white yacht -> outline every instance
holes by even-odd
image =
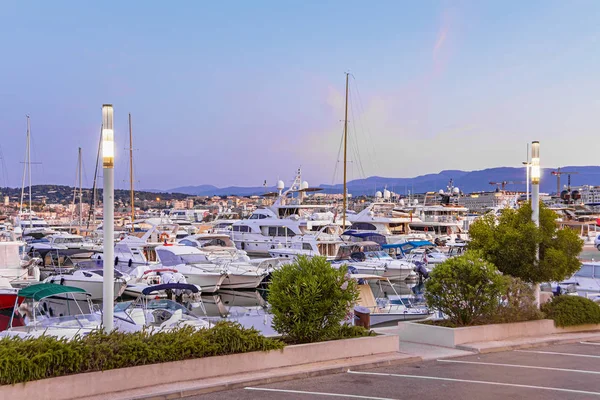
[[[341,223],[334,212],[332,206],[313,204],[302,204],[307,192],[321,190],[317,188],[309,188],[308,183],[301,181],[301,171],[299,170],[291,187],[284,191],[284,185],[283,181],[278,181],[278,192],[270,194],[278,197],[272,205],[255,210],[248,219],[237,221],[232,226],[231,237],[238,249],[244,250],[251,255],[268,255],[269,251],[277,247],[289,247],[296,236],[310,234],[314,234],[326,226]],[[292,196],[297,193],[297,197]]]
[[[42,282],[69,286],[82,289],[90,295],[91,300],[103,300],[103,270],[101,266],[96,269],[84,269],[76,270],[71,274],[67,274],[51,275]],[[114,286],[113,291],[114,295],[114,299],[118,298],[125,290],[129,277],[116,270],[114,272]]]
[[[210,293],[215,292],[220,288],[227,277],[228,270],[218,265],[211,263],[203,252],[191,246],[175,245],[165,245],[155,248],[162,266],[174,269],[185,276],[188,283],[196,285],[200,287],[202,291]]]
[[[388,243],[395,243],[404,242],[410,240],[417,240],[426,238],[423,233],[416,233],[411,230],[411,224],[419,221],[418,217],[414,215],[396,210],[394,204],[389,202],[373,202],[360,212],[356,214],[349,214],[348,219],[352,224],[349,230],[359,233],[376,233],[385,236]]]
[[[25,251],[26,243],[14,240],[14,238],[6,238],[9,240],[0,240],[0,288],[6,288],[26,286],[32,283],[38,282],[40,278],[40,270],[38,264],[40,260],[36,258],[27,258]]]
[[[216,233],[202,233],[189,236],[179,241],[179,244],[197,248],[206,253],[209,261],[219,263],[227,263],[237,268],[262,268],[266,274],[280,265],[278,258],[250,258],[244,250],[238,250],[228,234]]]
[[[400,207],[403,207],[403,211],[407,211],[412,215],[418,218],[410,223],[410,227],[413,232],[419,232],[425,234],[428,239],[437,239],[447,242],[454,242],[467,239],[467,232],[470,219],[468,217],[468,208],[459,205],[460,192],[459,188],[454,187],[451,180],[447,191],[441,190],[437,193],[432,192],[426,193],[425,198],[422,205],[416,202],[405,207],[401,200]]]

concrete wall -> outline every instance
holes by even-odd
[[[256,352],[213,357],[150,365],[52,378],[19,384],[0,386],[0,399],[66,400],[112,393],[154,385],[196,380],[262,370],[362,356],[395,352],[399,352],[399,341],[396,335],[382,335],[380,336],[289,346],[280,351]]]
[[[435,345],[447,347],[454,347],[462,344],[480,342],[496,341],[514,338],[540,336],[562,333],[600,330],[600,325],[586,325],[563,328],[555,327],[552,320],[546,319],[542,320],[515,323],[484,325],[479,326],[456,328],[449,328],[412,322],[399,322],[400,339],[405,341]]]

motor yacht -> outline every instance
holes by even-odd
[[[74,271],[70,274],[65,274],[51,275],[42,282],[63,285],[80,288],[87,292],[90,296],[91,300],[103,300],[103,284],[104,280],[102,267],[94,269],[79,269]],[[114,272],[114,286],[113,290],[115,300],[125,291],[129,277],[116,270]]]
[[[39,282],[40,278],[39,258],[29,258],[25,251],[26,246],[25,242],[14,240],[14,235],[2,235],[0,242],[0,288],[22,287],[34,283]]]
[[[425,239],[425,234],[421,233],[416,233],[411,230],[410,224],[418,221],[418,217],[394,209],[395,204],[387,202],[373,202],[357,214],[349,214],[348,219],[353,224],[349,227],[351,232],[360,233],[376,233],[382,235],[386,238],[387,243],[397,243],[412,240]]]
[[[156,247],[156,251],[162,266],[167,268],[171,268],[184,275],[188,283],[199,286],[203,292],[216,292],[223,284],[229,272],[225,267],[210,262],[205,254],[198,249],[190,246],[178,245],[165,245]]]
[[[354,274],[350,277],[356,280],[359,291],[359,298],[356,304],[370,314],[370,325],[372,326],[396,324],[400,321],[409,321],[420,320],[428,318],[433,314],[426,305],[416,305],[408,296],[402,296],[397,293],[393,285],[388,278],[374,275],[358,274]],[[394,295],[387,295],[381,284],[394,291]],[[374,293],[372,283],[375,284],[377,294]]]
[[[295,179],[289,188],[284,191],[284,184],[281,180],[278,184],[278,192],[268,194],[276,197],[274,203],[257,209],[246,219],[235,222],[232,226],[231,237],[238,249],[246,251],[250,255],[258,255],[265,256],[269,255],[269,251],[277,247],[289,247],[296,236],[315,234],[328,225],[341,223],[333,211],[333,206],[303,203],[306,193],[320,189],[308,187],[308,183],[301,181],[301,173],[299,169]],[[296,193],[297,197],[293,197]]]
[[[138,328],[148,327],[152,330],[158,330],[162,331],[176,329],[185,326],[190,326],[196,329],[201,329],[210,327],[209,322],[201,319],[189,312],[187,308],[180,304],[172,300],[163,298],[156,298],[153,295],[166,291],[178,291],[187,292],[191,294],[198,294],[199,290],[197,286],[188,284],[178,283],[151,285],[144,289],[138,298],[134,301],[121,302],[116,304],[114,309],[115,321],[115,327],[118,329],[128,328],[132,325]]]

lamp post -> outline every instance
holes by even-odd
[[[531,203],[532,207],[532,220],[538,228],[540,224],[539,215],[539,187],[541,172],[540,168],[539,147],[539,141],[533,141],[531,145],[531,175],[532,195],[532,199]],[[534,293],[536,304],[540,306],[540,284],[534,284]],[[536,266],[539,262],[539,245],[536,243],[536,251],[535,260]]]
[[[115,156],[113,121],[113,106],[109,104],[102,105],[102,146],[103,168],[103,271],[103,327],[108,332],[113,331],[114,295],[114,154]]]
[[[533,141],[531,145],[531,175],[532,197],[532,220],[539,228],[539,187],[541,171],[540,169],[539,146],[539,141]]]

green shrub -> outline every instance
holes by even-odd
[[[355,338],[359,337],[376,336],[375,332],[372,331],[361,326],[355,326],[346,324],[342,324],[327,337],[326,340],[335,340]]]
[[[0,384],[11,384],[77,373],[99,371],[150,364],[229,354],[280,349],[284,347],[284,342],[262,336],[257,330],[244,328],[240,324],[229,322],[219,322],[212,329],[195,330],[191,327],[185,327],[172,331],[159,332],[151,334],[147,331],[131,333],[95,331],[85,336],[76,337],[69,341],[51,336],[24,339],[16,337],[4,338],[0,340]]]
[[[562,327],[586,324],[600,324],[600,306],[591,300],[583,297],[568,295],[562,295],[553,298],[551,301],[542,305],[542,311],[546,314],[547,318],[553,319],[556,326]]]
[[[346,276],[346,266],[337,269],[332,267],[325,257],[316,257],[309,259],[305,257],[299,257],[297,261],[273,272],[268,297],[273,316],[273,328],[282,335],[286,341],[294,343],[306,343],[320,341],[334,336],[339,330],[340,325],[359,296],[355,281]]]
[[[425,297],[429,306],[440,311],[446,315],[451,323],[457,326],[465,326],[478,324],[485,318],[493,314],[497,310],[500,298],[506,286],[506,280],[498,271],[494,265],[484,260],[479,252],[467,251],[463,256],[451,258],[436,267],[432,272],[426,284]]]
[[[544,315],[536,306],[534,288],[529,284],[520,279],[509,276],[505,276],[506,284],[506,288],[502,296],[502,300],[495,311],[489,317],[487,323],[507,323],[518,322],[543,319]]]

